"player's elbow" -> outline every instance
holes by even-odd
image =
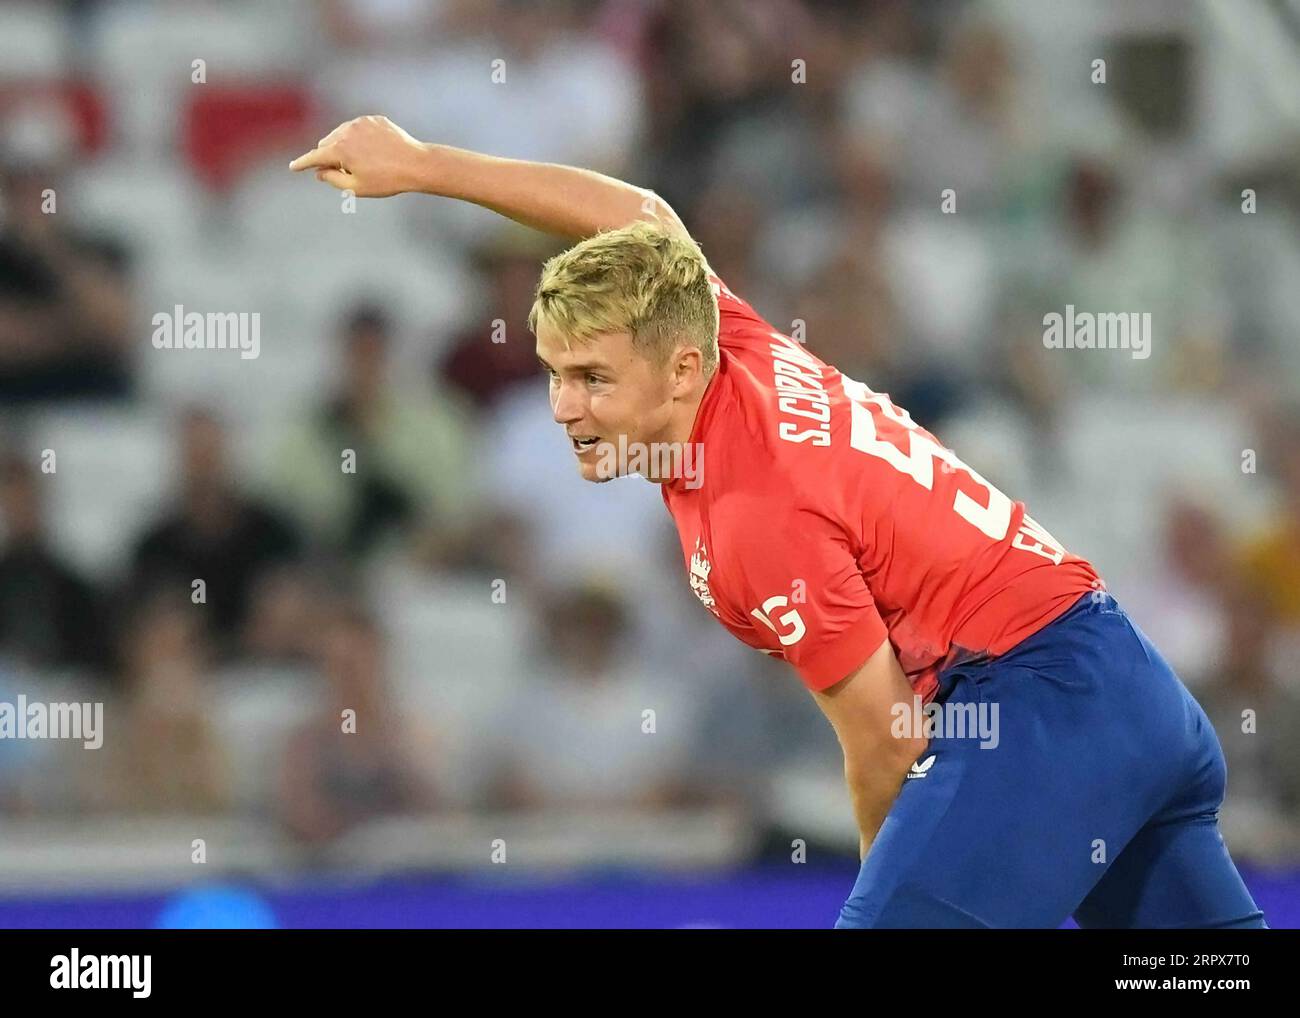
[[[896,736],[874,740],[869,746],[856,747],[851,744],[844,746],[845,777],[851,785],[862,781],[893,780],[902,780],[910,770],[912,766],[928,749],[929,741],[926,737]]]
[[[928,750],[930,741],[927,737],[919,737],[896,740],[900,743],[896,759],[899,767],[906,773],[911,770],[913,764],[922,758]]]
[[[642,196],[639,208],[638,220],[649,222],[680,236],[689,238],[689,233],[680,218],[669,204],[651,190],[645,189],[640,192]]]

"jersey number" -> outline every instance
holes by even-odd
[[[851,402],[851,426],[850,443],[853,448],[882,459],[930,491],[933,487],[935,460],[940,461],[945,472],[963,471],[984,490],[985,504],[959,490],[955,494],[953,508],[959,515],[995,541],[1006,538],[1013,512],[1013,503],[1007,496],[964,463],[950,450],[941,446],[915,423],[907,412],[895,406],[887,395],[875,393],[862,383],[842,376],[843,389]],[[872,406],[878,408],[882,415],[907,430],[908,452],[879,437]]]

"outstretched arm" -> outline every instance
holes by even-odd
[[[367,116],[348,121],[320,140],[318,147],[294,160],[289,167],[296,171],[315,168],[317,179],[364,197],[384,197],[413,191],[475,203],[534,229],[572,239],[581,239],[640,220],[655,222],[684,236],[690,236],[672,208],[652,192],[587,169],[491,156],[445,145],[419,142],[384,116]]]

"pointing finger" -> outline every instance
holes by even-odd
[[[290,162],[290,170],[299,171],[310,168],[334,168],[339,166],[339,160],[333,146],[325,146],[314,149]]]

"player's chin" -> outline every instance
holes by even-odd
[[[577,466],[581,477],[586,481],[599,484],[611,480],[612,476],[606,470],[602,470],[599,462],[588,460],[578,460]]]

